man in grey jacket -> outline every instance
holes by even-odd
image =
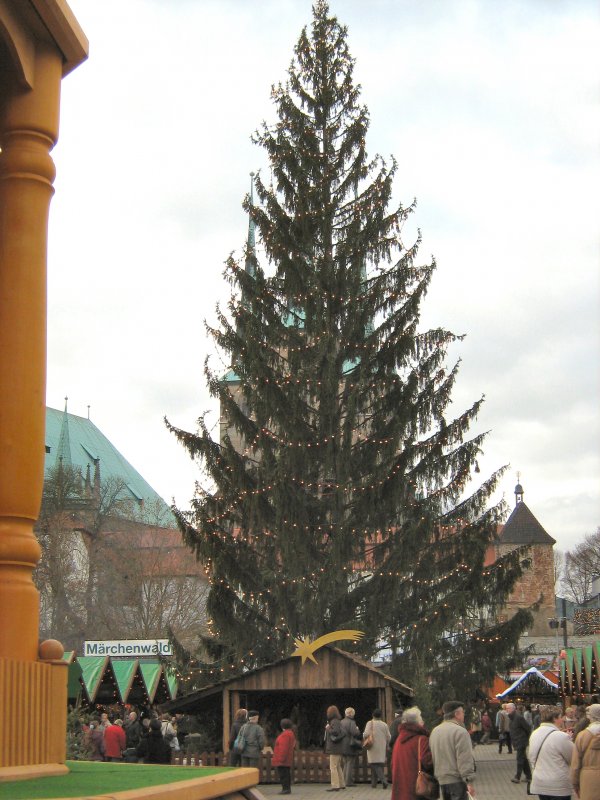
[[[474,795],[473,784],[475,769],[471,739],[464,725],[464,705],[458,701],[449,701],[444,704],[442,708],[444,716],[443,722],[432,730],[429,740],[430,749],[432,753],[435,776],[440,784],[442,800],[468,800],[467,791]]]
[[[362,739],[360,730],[355,721],[355,709],[351,707],[345,709],[345,718],[341,720],[340,725],[345,735],[343,742],[343,767],[345,783],[346,787],[351,787],[355,785],[354,780],[354,775],[357,756],[361,750],[362,744]],[[353,745],[358,741],[358,746]]]
[[[260,755],[265,745],[265,736],[262,727],[258,724],[259,716],[259,712],[251,710],[248,713],[248,720],[243,726],[239,732],[244,734],[245,742],[245,747],[242,753],[241,767],[258,767]]]

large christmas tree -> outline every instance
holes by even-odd
[[[370,119],[353,79],[353,60],[348,51],[347,33],[321,0],[314,6],[311,30],[304,29],[295,49],[287,83],[272,88],[278,121],[263,126],[254,139],[268,154],[271,182],[255,177],[257,204],[249,194],[245,202],[251,229],[245,258],[227,262],[226,276],[234,288],[229,310],[209,332],[232,366],[228,375],[205,368],[211,393],[221,404],[221,435],[217,442],[202,419],[197,434],[171,428],[193,457],[200,456],[211,488],[199,489],[190,512],[177,514],[185,540],[207,567],[210,578],[209,615],[212,620],[205,669],[220,674],[261,664],[293,652],[293,637],[312,638],[341,628],[364,631],[364,640],[351,646],[369,657],[386,650],[393,672],[410,684],[415,671],[456,686],[480,684],[516,654],[518,636],[528,622],[526,612],[501,625],[495,615],[520,573],[520,553],[511,554],[487,568],[484,562],[504,509],[489,502],[501,472],[469,490],[484,436],[467,434],[480,407],[481,399],[454,419],[446,418],[458,367],[445,367],[447,346],[458,338],[444,329],[418,330],[420,307],[436,265],[417,265],[418,240],[407,245],[402,229],[414,206],[389,209],[396,164],[367,156],[365,139]],[[254,243],[255,229],[264,255],[259,259]]]

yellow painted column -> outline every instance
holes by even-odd
[[[32,580],[32,572],[39,560],[40,548],[32,529],[40,508],[44,473],[46,352],[46,275],[48,214],[55,172],[50,152],[57,140],[62,62],[61,53],[52,45],[38,41],[34,58],[35,78],[33,88],[4,91],[0,136],[0,391],[0,610],[0,658],[34,661],[38,659],[39,598]]]

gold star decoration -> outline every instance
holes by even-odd
[[[316,664],[318,664],[313,654],[324,645],[337,641],[344,640],[351,640],[355,641],[360,639],[364,636],[363,632],[356,630],[338,630],[319,637],[313,641],[295,638],[294,641],[297,649],[291,655],[301,657],[301,662],[303,665],[308,658]]]

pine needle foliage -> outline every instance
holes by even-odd
[[[261,125],[253,140],[267,152],[271,182],[255,177],[258,204],[249,195],[243,203],[265,254],[259,258],[251,240],[243,260],[228,259],[225,275],[233,290],[228,314],[218,310],[218,325],[207,329],[232,366],[227,378],[206,363],[207,383],[221,410],[221,436],[216,441],[202,418],[195,434],[169,426],[193,457],[200,458],[212,488],[199,488],[190,513],[176,512],[186,542],[209,569],[212,586],[207,606],[213,627],[206,658],[241,669],[260,665],[292,652],[292,636],[313,637],[339,629],[359,629],[367,634],[356,648],[366,656],[391,652],[392,670],[410,684],[412,653],[437,681],[448,670],[480,679],[494,673],[494,663],[515,654],[517,637],[528,620],[524,613],[507,625],[494,622],[496,609],[505,601],[520,572],[521,553],[510,554],[486,570],[483,563],[504,511],[503,505],[488,505],[502,469],[471,491],[469,487],[485,434],[468,435],[483,398],[452,419],[447,416],[459,365],[446,366],[447,348],[460,337],[442,328],[419,331],[420,308],[436,265],[416,262],[421,237],[406,245],[402,231],[415,206],[391,206],[396,163],[368,157],[365,140],[370,120],[353,77],[354,62],[348,50],[347,32],[321,0],[313,8],[312,26],[301,31],[286,83],[271,88],[278,120]]]

